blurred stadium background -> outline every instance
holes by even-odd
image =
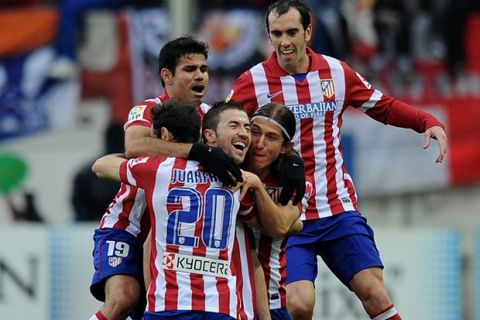
[[[92,271],[92,234],[104,210],[89,209],[98,199],[88,200],[88,194],[115,192],[115,186],[101,184],[87,174],[91,161],[113,147],[112,126],[123,124],[133,103],[162,93],[156,65],[158,50],[169,39],[189,32],[210,44],[210,82],[206,102],[211,103],[225,98],[238,74],[266,56],[271,50],[265,37],[264,18],[265,7],[273,1],[249,0],[239,1],[205,0],[135,1],[116,10],[89,9],[80,19],[75,51],[79,54],[69,74],[53,75],[51,71],[58,58],[54,46],[56,35],[66,30],[59,29],[59,17],[73,12],[61,9],[61,1],[2,1],[0,5],[0,310],[1,319],[87,319],[100,305],[90,296],[88,288]],[[440,165],[434,163],[438,152],[435,142],[428,150],[422,150],[423,137],[405,129],[387,128],[354,111],[346,113],[343,132],[346,160],[357,186],[362,211],[373,227],[386,266],[385,275],[387,285],[403,317],[412,320],[480,320],[480,80],[480,1],[436,0],[425,1],[313,0],[314,32],[312,46],[318,51],[344,59],[383,91],[435,114],[446,124],[450,142],[447,160]],[[356,299],[320,264],[320,275],[316,283],[317,301],[315,319],[333,320],[366,319]]]

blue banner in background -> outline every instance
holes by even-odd
[[[77,79],[65,81],[54,80],[48,77],[48,72],[54,57],[53,50],[47,47],[39,49],[24,55],[0,59],[0,142],[13,138],[27,135],[51,128],[64,126],[72,123],[75,108],[78,102],[79,85]]]

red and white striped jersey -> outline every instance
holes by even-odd
[[[228,98],[243,103],[251,116],[259,106],[272,102],[284,104],[294,113],[297,121],[296,134],[294,138],[295,149],[299,151],[304,160],[307,174],[314,177],[316,192],[313,205],[307,209],[305,219],[316,219],[330,216],[351,210],[358,210],[357,197],[353,182],[344,164],[341,147],[342,114],[348,106],[356,107],[378,121],[400,127],[411,128],[418,132],[422,132],[435,125],[443,126],[436,118],[384,94],[375,88],[345,63],[325,55],[317,54],[307,47],[307,53],[310,59],[310,70],[305,75],[305,79],[297,79],[282,69],[277,61],[275,52],[265,61],[254,66],[239,77],[236,81],[233,89]]]
[[[287,306],[286,295],[286,247],[287,237],[283,237],[273,238],[264,234],[256,228],[252,228],[255,241],[255,248],[257,252],[257,256],[263,270],[268,293],[270,309],[277,309]],[[281,187],[278,178],[272,177],[262,180],[271,198],[277,203],[281,191]],[[313,194],[313,187],[310,177],[306,178],[306,190],[302,201],[297,204],[298,208],[301,215],[305,213],[309,200]]]
[[[167,157],[144,157],[125,161],[119,170],[122,182],[144,189],[150,215],[152,234],[150,273],[151,282],[147,290],[147,312],[156,312],[171,310],[191,310],[224,313],[236,318],[237,308],[236,277],[234,277],[231,262],[235,236],[235,227],[237,215],[247,215],[249,210],[240,211],[239,190],[233,193],[222,185],[221,181],[214,175],[203,170],[196,161]]]
[[[135,187],[122,183],[118,192],[114,199],[107,209],[100,222],[100,228],[113,228],[124,229],[136,237],[140,234],[140,239],[144,239],[146,236],[150,227],[148,218],[148,214],[144,215],[146,208],[146,204],[144,191]],[[135,106],[130,110],[128,119],[124,126],[125,130],[132,126],[140,126],[151,127],[152,123],[151,110],[155,105],[165,103],[169,98],[166,93],[163,95],[152,99],[148,99]],[[209,110],[210,106],[202,103],[197,107],[202,120],[205,113]]]
[[[235,236],[235,242],[232,255],[232,262],[234,274],[237,279],[238,306],[237,317],[238,320],[255,320],[256,302],[255,294],[256,294],[253,270],[252,253],[250,242],[250,238],[246,227],[241,219],[237,219],[237,222]]]

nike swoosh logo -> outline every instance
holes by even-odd
[[[272,94],[267,94],[267,99],[272,99],[277,96],[281,94],[282,92],[283,91],[280,91],[276,92]]]

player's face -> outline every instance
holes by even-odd
[[[269,167],[281,154],[285,153],[291,149],[291,143],[285,143],[285,142],[281,128],[276,124],[263,119],[255,119],[251,125],[251,130],[252,140],[251,145],[248,151],[248,169],[257,174],[261,174],[265,170],[269,171]]]
[[[308,72],[309,60],[306,51],[307,42],[310,40],[312,28],[310,24],[306,30],[302,27],[300,14],[295,8],[290,8],[286,13],[279,16],[275,11],[271,12],[268,17],[269,29],[269,39],[276,53],[278,62],[282,68],[290,74]]]
[[[170,82],[166,81],[168,93],[170,98],[185,99],[199,104],[202,102],[205,95],[209,80],[207,63],[205,57],[201,54],[189,54],[181,57],[175,70],[175,74],[168,77]]]
[[[216,145],[221,148],[230,156],[234,159],[235,163],[239,164],[243,162],[251,141],[250,122],[248,115],[241,110],[229,109],[220,114],[216,132]]]

